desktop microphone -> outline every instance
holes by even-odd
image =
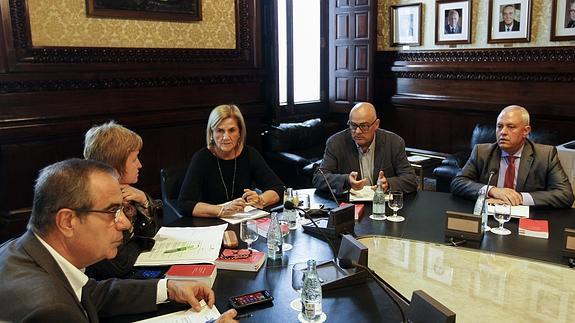
[[[332,251],[334,256],[334,260],[337,259],[337,252],[335,247],[332,242],[323,231],[323,228],[320,228],[317,224],[314,219],[308,216],[306,211],[294,205],[295,204],[291,201],[286,201],[284,204],[284,208],[288,210],[295,210],[303,213],[303,216],[311,221],[316,228],[320,235],[328,242],[329,246]]]
[[[317,169],[322,176],[330,192],[333,199],[336,204],[336,208],[339,204],[339,203],[328,180],[326,176],[321,167],[317,167]]]
[[[395,298],[391,294],[387,286],[385,286],[383,281],[378,277],[374,273],[369,267],[360,264],[355,261],[345,258],[339,260],[339,264],[341,268],[347,269],[356,268],[362,269],[368,273],[375,281],[379,286],[388,296],[392,300],[399,310],[401,314],[402,320],[401,322],[407,322],[405,314],[403,310]]]
[[[496,171],[495,169],[494,169],[490,171],[490,173],[487,184],[487,187],[485,191],[484,196],[483,202],[480,213],[479,215],[483,216],[483,212],[486,206],[486,202],[490,185],[492,178]]]

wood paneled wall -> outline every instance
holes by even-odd
[[[263,5],[258,0],[236,0],[237,49],[223,50],[177,49],[72,48],[42,48],[32,47],[25,0],[0,1],[2,19],[0,39],[3,45],[0,49],[0,210],[13,210],[30,206],[32,202],[33,182],[40,168],[66,158],[82,156],[83,135],[92,125],[114,119],[143,136],[144,146],[140,156],[143,166],[137,186],[159,198],[159,171],[162,167],[188,162],[194,152],[205,144],[205,128],[209,112],[215,105],[223,103],[237,103],[242,110],[248,124],[249,144],[260,146],[259,134],[263,120],[268,113],[266,106],[267,77],[263,60],[264,54],[262,43]]]
[[[444,152],[454,152],[469,146],[470,135],[476,123],[494,123],[500,110],[507,105],[516,104],[524,106],[530,112],[532,128],[543,128],[557,132],[562,142],[575,139],[575,47],[550,47],[544,48],[492,49],[396,52],[378,52],[376,56],[376,102],[385,127],[400,134],[405,140],[407,146]]]

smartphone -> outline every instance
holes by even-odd
[[[229,301],[232,307],[236,309],[241,309],[253,305],[265,303],[273,301],[273,296],[271,296],[270,292],[266,290],[262,290],[256,292],[230,297]]]
[[[166,270],[160,269],[136,269],[131,273],[130,278],[135,279],[153,279],[162,278]]]

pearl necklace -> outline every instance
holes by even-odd
[[[231,198],[229,193],[223,177],[223,175],[220,164],[218,156],[214,154],[214,155],[216,159],[220,176],[223,185],[225,190],[226,196],[226,201],[230,201],[233,196],[234,191],[235,187],[236,172],[237,166],[237,155],[234,159],[234,170],[232,183],[231,192]],[[235,149],[234,152],[235,154]]]

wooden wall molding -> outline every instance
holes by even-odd
[[[181,87],[187,87],[199,85],[234,84],[250,83],[263,81],[264,77],[261,75],[250,73],[245,74],[223,75],[168,76],[148,77],[106,77],[102,79],[64,79],[64,78],[44,80],[39,79],[31,80],[18,80],[0,81],[0,93],[16,93],[46,91],[59,91],[105,89],[144,88]]]
[[[503,81],[526,82],[575,82],[575,74],[571,73],[528,73],[490,72],[465,72],[461,71],[457,72],[398,72],[400,71],[394,73],[397,78],[424,79],[449,80],[468,81]]]
[[[395,52],[380,52],[394,60],[399,61],[428,63],[433,62],[442,64],[463,62],[463,63],[516,62],[538,62],[573,63],[575,60],[575,47],[549,47],[547,48],[535,47],[529,48],[513,48],[491,49],[454,50],[438,51],[417,51]]]
[[[42,65],[59,64],[109,64],[128,63],[139,64],[162,63],[182,63],[198,65],[204,63],[233,62],[243,62],[255,64],[255,55],[254,36],[256,27],[252,18],[254,11],[254,0],[236,0],[236,49],[181,49],[159,48],[116,48],[104,47],[100,48],[90,47],[32,47],[29,19],[27,13],[26,0],[9,0],[9,6],[12,34],[12,44],[15,56],[11,65],[13,70],[18,70],[18,64]],[[68,66],[59,66],[60,69],[66,69]]]

